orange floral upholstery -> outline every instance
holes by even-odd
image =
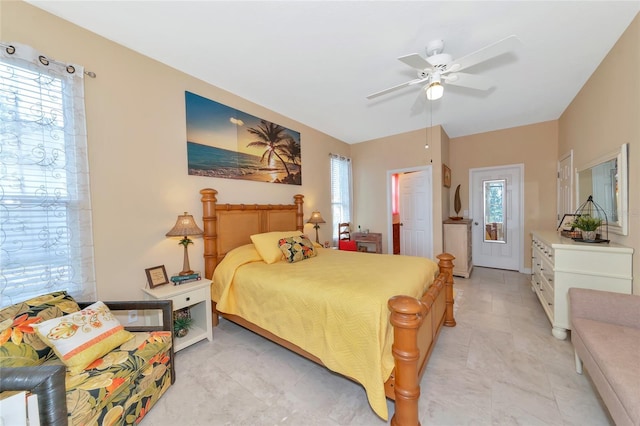
[[[172,331],[133,332],[133,337],[106,354],[94,360],[77,374],[71,374],[67,366],[66,383],[66,401],[69,425],[125,425],[138,424],[154,404],[172,383],[173,364]],[[0,366],[8,375],[12,367],[44,365],[65,365],[38,336],[32,325],[80,311],[79,305],[64,291],[45,295],[4,308],[0,312]]]

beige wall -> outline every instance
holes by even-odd
[[[355,144],[351,146],[354,175],[354,224],[372,232],[381,232],[383,236],[383,252],[387,253],[390,234],[390,224],[392,220],[389,204],[389,172],[428,166],[432,165],[433,198],[434,202],[433,217],[433,248],[434,254],[442,253],[442,221],[445,209],[448,209],[449,189],[442,186],[442,158],[449,158],[449,148],[448,137],[440,125],[432,128],[423,129]],[[424,148],[428,139],[429,149]]]
[[[558,157],[573,149],[574,155],[574,167],[579,170],[592,161],[618,148],[624,143],[629,143],[629,236],[621,236],[609,233],[609,238],[613,241],[634,248],[634,294],[640,294],[640,282],[638,276],[640,272],[640,106],[640,14],[634,20],[559,119],[559,143],[557,153]],[[578,205],[586,200],[576,200]]]
[[[22,2],[1,1],[0,40],[27,44],[55,59],[80,64],[97,74],[96,79],[86,78],[85,88],[96,266],[99,298],[118,300],[140,298],[146,281],[144,269],[164,263],[169,274],[182,269],[182,249],[175,239],[165,238],[165,234],[174,224],[178,214],[188,210],[202,227],[199,189],[207,187],[217,188],[219,202],[251,202],[290,203],[295,193],[305,194],[305,211],[319,210],[329,216],[330,208],[329,152],[345,155],[351,154],[349,145],[299,123],[141,55]],[[272,184],[191,176],[187,174],[185,111],[184,90],[189,91],[301,132],[303,173],[303,186]],[[192,268],[202,270],[202,240],[198,239],[189,249]],[[331,239],[331,229],[327,226],[320,226],[320,239]],[[308,224],[308,232],[314,232]]]
[[[450,139],[450,160],[452,172],[452,188],[456,188],[459,183],[461,187],[460,192],[462,211],[469,210],[469,170],[475,168],[498,166],[513,164],[524,164],[524,268],[531,268],[531,231],[543,229],[555,229],[556,217],[556,199],[557,141],[558,125],[557,120],[524,126]],[[454,216],[453,208],[449,214]]]
[[[383,234],[383,246],[386,253],[389,223],[387,171],[431,165],[434,185],[434,253],[442,251],[441,220],[455,213],[452,208],[453,189],[461,183],[462,210],[468,210],[468,173],[471,168],[523,163],[525,167],[525,267],[530,267],[530,232],[535,229],[554,229],[556,221],[556,166],[558,157],[573,149],[576,168],[626,142],[630,143],[630,203],[629,237],[609,236],[615,241],[635,248],[634,271],[640,270],[640,215],[639,166],[640,68],[638,16],[559,120],[451,139],[439,125],[428,134],[426,129],[360,143],[350,146],[313,129],[133,52],[22,2],[1,1],[0,6],[0,40],[25,43],[56,59],[82,64],[99,76],[85,81],[98,296],[104,299],[127,299],[139,297],[145,282],[144,268],[164,263],[170,273],[181,269],[181,249],[175,241],[164,237],[182,211],[190,211],[200,221],[199,188],[210,187],[218,189],[220,202],[289,202],[294,193],[305,193],[306,213],[318,208],[330,224],[329,152],[350,156],[354,159],[354,223]],[[246,112],[278,123],[302,133],[303,186],[282,185],[188,176],[186,166],[184,90],[190,91]],[[192,267],[202,269],[202,240],[190,247]],[[452,189],[442,188],[442,162],[452,169]],[[320,227],[320,240],[331,239],[329,224]],[[633,290],[640,294],[637,278]],[[423,148],[428,136],[430,149]]]

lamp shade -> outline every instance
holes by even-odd
[[[439,99],[443,96],[444,88],[439,81],[435,81],[430,84],[429,85],[426,90],[426,95],[428,100],[435,100]]]
[[[184,212],[184,215],[179,215],[175,225],[170,231],[166,233],[166,237],[172,237],[183,236],[181,237],[191,236],[202,235],[203,231],[198,227],[192,215],[190,215],[186,212]]]
[[[308,223],[317,224],[322,223],[326,223],[326,222],[322,217],[319,211],[313,211],[310,218],[307,222]]]

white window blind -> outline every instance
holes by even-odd
[[[338,223],[351,222],[352,177],[351,164],[351,159],[330,153],[331,167],[331,198],[333,231],[332,232],[334,245],[337,245],[338,235]]]
[[[92,237],[84,105],[83,70],[81,66],[64,64],[45,58],[27,46],[15,45],[15,50],[2,46],[0,57],[0,306],[5,306],[56,290],[66,290],[78,300],[96,300]]]

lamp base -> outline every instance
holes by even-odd
[[[186,243],[184,246],[183,269],[179,274],[179,276],[189,275],[194,273],[194,271],[190,269],[189,257],[188,256],[188,249]]]

